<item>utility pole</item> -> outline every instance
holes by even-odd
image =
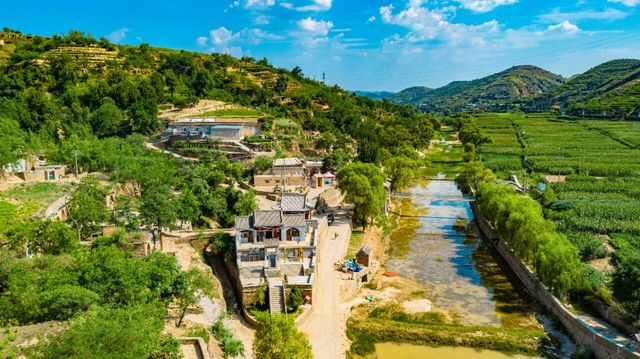
[[[74,155],[75,159],[75,177],[78,178],[78,161],[77,157],[78,153],[78,150],[73,150]]]
[[[326,75],[324,71],[322,73],[322,80],[324,83],[326,79]]]

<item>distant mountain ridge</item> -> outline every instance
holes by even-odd
[[[531,65],[516,66],[496,74],[472,81],[455,81],[445,86],[433,90],[425,87],[410,87],[387,98],[392,102],[411,105],[425,112],[473,112],[494,111],[498,112],[520,110],[528,112],[554,111],[571,116],[605,118],[640,118],[640,59],[621,59],[603,63],[581,74],[565,79],[561,76]]]
[[[533,111],[539,110],[558,109],[564,114],[585,117],[601,117],[605,118],[620,117],[640,117],[640,60],[632,59],[622,59],[603,63],[581,74],[576,75],[568,79],[565,83],[538,97],[524,108]]]
[[[426,111],[442,111],[447,110],[456,112],[463,111],[496,111],[512,109],[519,106],[528,99],[547,92],[553,88],[561,85],[564,81],[563,77],[535,66],[526,65],[522,66],[516,66],[499,73],[471,81],[455,81],[443,87],[419,93],[419,89],[427,89],[425,88],[415,87],[404,90],[393,96],[389,97],[390,101],[405,104],[410,104]]]
[[[357,90],[352,92],[355,94],[361,96],[367,97],[374,100],[382,100],[391,96],[395,94],[393,92],[385,91],[361,91]]]

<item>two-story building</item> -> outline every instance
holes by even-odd
[[[315,278],[316,252],[316,241],[318,222],[305,219],[305,215],[301,213],[286,213],[281,210],[268,210],[266,211],[256,211],[252,215],[236,217],[235,227],[236,233],[235,239],[236,261],[238,273],[238,283],[243,295],[243,303],[248,306],[254,301],[257,291],[266,286],[269,291],[269,301],[272,312],[283,312],[286,294],[292,286],[298,286],[305,295],[311,296],[313,283]]]

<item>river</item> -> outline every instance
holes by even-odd
[[[470,205],[471,197],[463,195],[454,182],[446,180],[435,180],[422,183],[399,195],[402,199],[398,210],[401,214],[398,228],[391,237],[391,244],[387,270],[394,272],[399,276],[414,280],[424,287],[427,299],[431,300],[436,307],[455,313],[463,324],[505,326],[527,326],[536,325],[530,309],[519,296],[492,256],[489,250],[482,242],[474,223],[474,216]]]

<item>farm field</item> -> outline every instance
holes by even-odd
[[[41,183],[36,183],[34,184],[24,184],[6,191],[0,192],[0,225],[4,226],[16,220],[25,220],[39,211],[52,203],[66,193],[70,192],[71,184]]]
[[[547,209],[547,217],[554,220],[559,231],[567,236],[579,252],[582,260],[594,268],[592,281],[597,284],[609,287],[614,273],[629,257],[640,256],[640,152],[640,123],[589,120],[578,122],[558,119],[550,115],[486,114],[478,118],[478,126],[493,139],[493,143],[481,147],[482,161],[499,176],[504,178],[510,173],[522,175],[522,163],[526,167],[531,177],[540,180],[547,175],[559,176],[547,186],[552,189],[541,202]],[[516,159],[523,160],[519,166]]]

